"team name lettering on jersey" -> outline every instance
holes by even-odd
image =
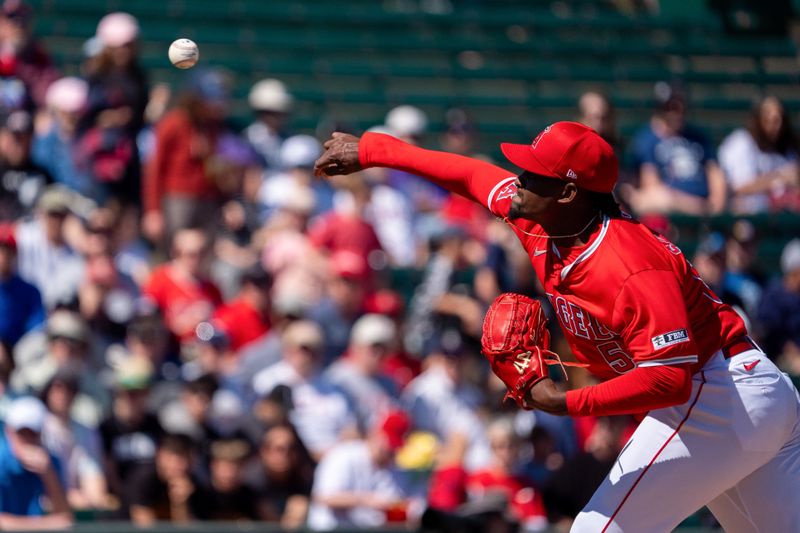
[[[584,309],[560,296],[554,298],[552,293],[547,293],[548,298],[553,306],[566,335],[570,335],[591,341],[608,366],[617,374],[623,374],[634,369],[636,365],[631,357],[621,346],[619,336],[601,323]]]
[[[553,303],[556,313],[564,328],[575,336],[590,340],[597,341],[608,340],[614,338],[615,334],[600,323],[586,311],[579,306],[567,301],[564,297],[558,296]],[[548,298],[552,301],[552,295],[548,294]]]

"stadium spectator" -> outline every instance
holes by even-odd
[[[113,401],[110,415],[100,424],[99,428],[104,454],[104,468],[110,489],[120,500],[123,515],[127,515],[130,495],[126,485],[133,472],[141,467],[153,464],[156,451],[156,444],[163,431],[156,416],[148,412],[147,401],[151,390],[152,366],[147,360],[131,354],[127,359],[120,362],[114,372]]]
[[[145,527],[151,526],[158,521],[164,522],[183,523],[206,518],[212,504],[209,493],[191,471],[194,454],[194,448],[191,440],[188,436],[177,434],[165,434],[159,441],[153,465],[141,467],[134,472],[128,482],[128,488],[130,492],[130,515],[134,524]]]
[[[0,220],[14,221],[32,213],[36,201],[44,189],[53,179],[47,171],[32,161],[31,155],[33,128],[32,116],[26,111],[18,110],[7,115],[0,130]]]
[[[54,181],[84,196],[91,196],[95,194],[93,181],[80,157],[79,143],[80,137],[79,124],[88,102],[88,85],[84,80],[73,77],[64,77],[52,83],[48,89],[46,99],[48,113],[46,119],[37,125],[31,153],[33,162],[46,170],[52,177]]]
[[[258,397],[269,396],[277,386],[284,385],[291,391],[291,410],[288,418],[296,428],[304,445],[315,458],[319,458],[336,443],[356,434],[356,420],[353,410],[342,393],[321,374],[322,358],[322,349],[325,343],[322,329],[315,323],[304,320],[293,322],[286,327],[282,340],[282,360],[255,374],[252,380],[252,387]]]
[[[381,244],[373,226],[366,220],[365,211],[369,201],[369,189],[365,187],[359,175],[342,177],[341,184],[347,189],[350,194],[346,199],[339,195],[337,205],[331,210],[317,218],[310,227],[308,232],[311,243],[318,248],[331,255],[345,252],[358,255],[367,265],[381,264],[377,256],[382,250]]]
[[[79,377],[75,372],[68,369],[60,369],[50,380],[41,393],[48,411],[45,417],[42,432],[42,441],[47,451],[57,458],[61,466],[68,501],[72,509],[103,509],[109,506],[109,495],[101,461],[102,456],[100,438],[96,429],[90,428],[73,419],[70,413],[74,401],[79,389]]]
[[[409,312],[405,342],[407,350],[413,354],[421,354],[425,344],[435,334],[436,320],[441,304],[448,309],[442,310],[458,313],[466,312],[475,306],[448,305],[447,298],[458,270],[462,267],[464,260],[462,251],[466,236],[461,228],[454,226],[446,226],[439,229],[430,242],[431,253],[424,270],[422,279],[415,289],[409,305]]]
[[[142,186],[144,215],[142,221],[143,232],[153,243],[169,242],[177,230],[188,227],[197,226],[211,229],[216,219],[214,215],[220,193],[211,170],[211,162],[217,149],[217,143],[226,130],[224,123],[227,115],[229,94],[226,77],[219,71],[199,69],[191,75],[189,86],[178,99],[178,105],[164,116],[156,127],[155,149],[144,175]]]
[[[276,209],[293,203],[293,197],[311,192],[313,196],[313,214],[319,214],[330,210],[332,206],[333,189],[330,183],[326,180],[318,180],[313,177],[313,164],[323,151],[319,141],[309,135],[295,135],[283,141],[279,151],[280,161],[280,169],[267,170],[258,194],[260,204],[270,213]]]
[[[292,108],[294,99],[287,90],[284,83],[276,79],[263,79],[252,86],[248,98],[248,102],[255,115],[255,121],[244,130],[245,137],[263,158],[268,169],[273,170],[283,168],[281,157],[281,146],[286,138],[285,123]]]
[[[184,228],[176,231],[172,243],[172,260],[156,269],[143,288],[143,293],[154,301],[163,315],[165,324],[172,334],[182,341],[193,341],[197,324],[210,318],[222,301],[221,295],[214,283],[207,279],[205,273],[208,266],[209,246],[207,234],[201,228]]]
[[[186,435],[192,438],[195,444],[200,445],[194,450],[202,461],[208,459],[208,447],[213,439],[219,436],[211,424],[211,411],[212,401],[219,388],[219,382],[214,374],[203,374],[196,376],[189,376],[185,378],[181,385],[179,396],[159,409],[159,421],[166,432],[170,433]]]
[[[323,375],[346,394],[355,408],[360,429],[365,430],[371,427],[392,408],[396,408],[399,393],[393,382],[381,372],[382,363],[396,341],[396,332],[393,322],[387,317],[375,314],[366,314],[356,321],[351,331],[350,342],[346,352],[327,368]]]
[[[595,91],[587,91],[581,95],[578,101],[578,108],[579,114],[578,121],[590,127],[599,133],[617,152],[621,151],[619,134],[616,123],[616,114],[615,109],[606,95]]]
[[[798,151],[800,147],[790,121],[790,117],[783,104],[777,97],[767,96],[756,103],[751,112],[747,127],[738,129],[725,138],[719,148],[719,161],[724,171],[732,194],[731,209],[736,214],[751,214],[764,212],[784,206],[791,195],[797,195],[797,190],[800,185],[800,168],[798,164]]]
[[[723,292],[734,294],[742,302],[743,308],[749,317],[755,318],[766,278],[757,263],[758,251],[760,242],[753,224],[745,219],[740,219],[733,224],[725,245],[725,255],[726,271],[723,281]]]
[[[124,338],[127,324],[133,316],[140,293],[140,289],[134,280],[117,269],[109,232],[101,227],[89,226],[84,229],[83,248],[85,264],[84,278],[79,289],[79,308],[81,313],[105,343],[118,342]]]
[[[466,441],[465,467],[469,470],[485,466],[488,456],[488,446],[483,423],[477,415],[477,410],[483,398],[481,391],[470,384],[464,375],[467,350],[461,333],[457,329],[448,328],[439,330],[430,342],[424,362],[424,371],[408,384],[401,397],[402,403],[413,419],[416,429],[433,433],[442,442],[447,442],[460,437]]]
[[[800,324],[800,239],[792,239],[783,249],[780,262],[783,277],[774,281],[764,291],[759,308],[758,318],[763,329],[762,341],[769,352],[779,357],[783,354],[784,359],[781,363],[792,369],[792,374],[800,374]]]
[[[23,335],[42,324],[45,320],[45,312],[39,290],[34,286],[22,279],[16,272],[16,262],[17,248],[13,225],[3,222],[0,226],[0,316],[4,317],[0,324],[0,341],[8,347],[12,348]]]
[[[70,413],[77,421],[93,427],[97,425],[102,418],[102,414],[110,403],[110,394],[101,380],[96,379],[96,375],[102,370],[103,363],[94,359],[92,351],[92,334],[86,322],[78,313],[65,309],[58,309],[49,315],[44,332],[34,332],[35,336],[25,339],[16,345],[14,355],[16,366],[12,381],[15,390],[41,393],[48,382],[59,370],[69,369],[79,375],[79,391]]]
[[[9,406],[5,421],[3,438],[0,438],[0,528],[7,530],[65,529],[72,524],[73,519],[60,478],[60,466],[55,458],[50,455],[41,444],[41,434],[47,410],[40,401],[32,397],[25,396],[16,399]]]
[[[378,527],[384,525],[393,511],[403,514],[408,502],[394,464],[395,453],[403,444],[410,427],[410,418],[400,410],[388,414],[373,427],[365,440],[354,440],[342,443],[333,448],[323,457],[315,473],[312,491],[312,503],[309,511],[308,526],[314,530],[328,530],[351,527]]]
[[[305,524],[312,484],[314,468],[310,458],[291,424],[283,422],[267,427],[262,437],[259,450],[259,464],[254,468],[250,468],[246,474],[248,481],[259,495],[259,506],[267,513],[264,518],[268,521],[280,523],[281,527],[287,529],[297,528]]]
[[[50,58],[42,44],[33,36],[31,31],[33,11],[30,6],[21,0],[5,0],[0,11],[0,76],[5,79],[11,78],[20,80],[24,85],[32,104],[36,106],[42,106],[45,101],[45,94],[48,87],[58,76],[57,71],[53,65]]]
[[[95,183],[93,198],[101,203],[111,198],[125,204],[131,203],[138,204],[140,199],[140,163],[136,138],[144,123],[144,114],[148,99],[148,88],[145,74],[138,60],[138,43],[139,25],[135,17],[122,11],[105,15],[98,23],[96,34],[101,49],[88,76],[88,96],[87,109],[82,119],[83,129],[80,149],[87,168]]]
[[[554,472],[549,481],[543,488],[544,503],[548,513],[549,520],[563,530],[568,530],[573,519],[589,501],[594,492],[610,471],[615,475],[613,470],[616,458],[624,443],[621,437],[628,424],[627,417],[604,417],[598,419],[586,443],[584,451],[573,457],[567,458],[562,466]]]
[[[263,520],[267,518],[266,510],[260,508],[257,493],[250,487],[244,483],[244,471],[246,462],[251,452],[251,444],[245,440],[239,439],[218,439],[210,443],[209,480],[207,489],[209,496],[209,508],[205,510],[207,520],[234,521]]]
[[[698,215],[720,213],[725,207],[727,195],[725,178],[716,160],[713,148],[706,137],[699,131],[686,123],[687,103],[685,95],[679,87],[658,83],[656,87],[656,95],[659,101],[659,106],[649,123],[638,132],[632,142],[633,155],[640,179],[639,188],[626,187],[624,197],[638,214],[680,212]]]
[[[308,311],[308,318],[318,323],[325,333],[324,357],[323,362],[329,363],[344,352],[348,344],[351,330],[355,322],[362,313],[372,274],[366,261],[361,255],[348,251],[341,251],[330,256],[330,276],[327,281],[326,294]]]
[[[56,185],[47,188],[37,202],[37,210],[35,219],[24,222],[17,227],[16,236],[18,256],[18,270],[20,277],[37,287],[47,308],[52,310],[56,305],[73,303],[84,274],[85,260],[65,240],[65,222],[75,201],[72,193]]]
[[[220,387],[225,387],[234,390],[239,390],[238,384],[230,377],[236,370],[236,353],[232,350],[230,337],[226,330],[218,322],[201,322],[196,329],[196,338],[191,344],[187,345],[184,351],[184,359],[188,359],[180,369],[181,375],[186,379],[191,380],[204,375],[214,376]]]
[[[237,352],[248,344],[258,340],[269,332],[270,324],[270,292],[272,284],[272,276],[259,265],[254,265],[241,276],[241,287],[236,298],[218,308],[213,317],[223,328],[230,337],[232,350]]]

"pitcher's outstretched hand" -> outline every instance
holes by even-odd
[[[361,166],[359,160],[358,150],[359,138],[352,135],[338,132],[334,132],[329,140],[323,144],[324,152],[316,162],[314,170],[315,175],[320,176],[347,175],[361,170]]]

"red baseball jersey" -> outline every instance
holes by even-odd
[[[702,280],[678,247],[633,219],[604,217],[601,224],[585,246],[562,250],[541,234],[545,232],[532,221],[515,220],[511,226],[520,239],[555,311],[565,336],[577,359],[589,365],[590,372],[603,380],[628,372],[636,367],[691,363],[695,372],[722,346],[747,333],[743,321],[731,307],[721,301]],[[506,218],[516,188],[513,182],[507,180],[489,199],[488,206],[495,215]]]
[[[587,364],[591,373],[604,381],[639,367],[689,363],[695,373],[718,350],[736,338],[747,334],[744,323],[732,308],[721,301],[700,278],[678,247],[633,219],[604,217],[601,224],[585,246],[560,251],[544,234],[544,230],[532,221],[518,219],[508,220],[524,247],[555,311],[566,338],[577,359]],[[512,197],[516,194],[515,177],[506,170],[488,163],[459,156],[415,148],[385,135],[371,133],[364,136],[358,149],[362,166],[389,166],[424,175],[441,186],[486,205],[493,214],[507,220]]]

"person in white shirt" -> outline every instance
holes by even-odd
[[[38,200],[36,218],[19,225],[17,229],[18,271],[21,277],[38,288],[46,308],[51,309],[59,303],[70,303],[76,296],[83,277],[85,265],[83,257],[69,246],[64,239],[64,222],[70,212],[72,199],[71,193],[62,187],[55,185],[48,188]]]
[[[400,401],[414,420],[416,430],[432,432],[441,442],[449,442],[453,440],[462,440],[466,442],[465,466],[469,469],[483,468],[491,455],[486,435],[484,422],[478,417],[477,412],[482,396],[480,392],[462,380],[462,370],[465,348],[460,332],[454,329],[444,329],[436,332],[428,350],[424,363],[426,369],[406,386]]]
[[[45,417],[42,432],[42,441],[46,449],[60,461],[65,479],[68,500],[72,509],[100,509],[107,508],[109,504],[109,496],[107,484],[101,464],[102,448],[98,431],[76,421],[70,415],[70,410],[79,388],[79,377],[76,372],[68,369],[62,369],[55,374],[43,391],[42,395],[49,411]]]
[[[314,458],[318,459],[336,443],[348,437],[357,435],[355,414],[344,393],[319,373],[324,340],[321,328],[313,322],[302,320],[289,324],[282,336],[282,360],[260,371],[252,379],[252,389],[258,397],[268,396],[278,385],[287,386],[291,391],[291,410],[288,418],[296,428],[301,439]]]
[[[771,209],[774,204],[780,204],[781,197],[800,186],[800,174],[798,170],[798,144],[789,121],[789,115],[780,100],[773,96],[766,96],[754,106],[748,127],[737,129],[725,138],[719,149],[719,160],[732,193],[732,211],[741,214],[751,214],[765,212]]]
[[[324,376],[343,390],[353,403],[357,414],[360,429],[372,427],[382,413],[397,406],[399,392],[390,378],[381,374],[381,364],[396,339],[396,331],[393,320],[383,315],[375,314],[366,314],[356,321],[351,332],[349,346],[344,357],[338,359],[325,371]]]
[[[355,440],[341,443],[325,455],[317,467],[312,488],[312,501],[308,518],[308,527],[314,530],[329,530],[345,527],[361,528],[382,526],[389,520],[404,520],[408,502],[403,489],[403,484],[394,465],[395,454],[403,445],[411,424],[407,415],[400,410],[388,413],[374,426],[365,440]]]

